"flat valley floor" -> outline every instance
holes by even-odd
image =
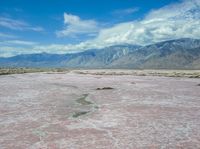
[[[0,149],[162,149],[196,149],[200,148],[200,79],[177,77],[147,76],[121,75],[105,75],[83,74],[73,72],[49,73],[32,73],[24,74],[4,75],[0,76]]]

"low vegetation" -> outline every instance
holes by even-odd
[[[0,75],[18,74],[29,73],[43,72],[52,73],[65,73],[70,71],[71,72],[78,74],[82,74],[101,75],[120,75],[118,76],[125,75],[144,76],[156,76],[175,77],[181,77],[196,78],[200,78],[200,70],[143,70],[125,69],[109,69],[105,70],[105,69],[100,70],[102,69],[94,70],[96,69],[86,70],[77,70],[79,69],[74,70],[65,68],[0,68]],[[101,90],[101,88],[98,89]]]
[[[48,73],[52,72],[54,73],[57,72],[64,72],[69,71],[68,69],[56,68],[0,68],[0,75],[4,75],[17,74],[31,73],[42,72],[50,72]]]
[[[97,75],[102,75],[106,76],[106,75],[110,76],[115,75],[121,76],[125,75],[142,76],[157,76],[174,77],[179,77],[196,78],[200,78],[200,70],[145,70],[147,69],[143,70],[125,69],[121,70],[123,69],[106,69],[108,70],[102,69],[102,70],[98,69],[100,70],[77,70],[73,72],[80,74],[86,74]]]

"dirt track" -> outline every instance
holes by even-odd
[[[176,148],[195,149],[200,148],[200,85],[200,79],[159,77],[153,76],[112,75],[102,75],[76,74],[72,72],[70,73],[40,73],[0,76],[0,149],[92,149],[96,148],[117,149],[139,149],[154,148],[171,149]]]

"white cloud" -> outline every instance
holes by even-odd
[[[130,15],[140,10],[139,9],[138,7],[132,7],[134,8],[120,9],[116,10],[112,12],[113,15],[118,16],[123,16]]]
[[[101,30],[97,38],[93,42],[95,41],[100,43],[104,43],[105,46],[112,44],[118,44],[122,43],[137,44],[145,45],[165,40],[172,39],[182,38],[186,37],[193,38],[200,38],[200,0],[186,0],[181,3],[172,4],[168,6],[155,10],[151,11],[145,18],[139,21],[128,22],[120,24],[118,24],[113,27]]]
[[[6,17],[0,17],[0,26],[2,27],[9,28],[9,29],[22,31],[26,30],[30,30],[38,32],[44,31],[45,30],[41,27],[36,26],[36,27],[31,25],[24,21],[14,19]]]
[[[39,43],[30,41],[18,40],[3,40],[5,41],[0,41],[0,57],[8,57],[17,55],[22,54],[28,54],[42,52],[38,50],[34,50],[34,46],[35,47],[40,44]]]
[[[64,13],[64,24],[65,26],[63,30],[59,31],[56,32],[57,36],[60,37],[66,36],[71,37],[76,37],[76,35],[84,35],[82,34],[89,35],[93,35],[99,31],[99,28],[97,22],[93,20],[83,20],[78,16],[77,16],[70,14]]]
[[[78,44],[71,44],[61,45],[57,44],[47,45],[40,45],[32,46],[32,48],[26,49],[22,49],[13,47],[12,50],[5,50],[10,48],[0,47],[0,55],[6,55],[5,52],[9,53],[8,55],[13,55],[25,53],[25,54],[32,53],[46,52],[51,53],[67,53],[83,51],[89,49],[97,48],[101,48],[117,44],[124,44],[126,43],[131,44],[135,44],[146,45],[166,40],[182,38],[200,38],[200,0],[185,0],[180,3],[177,3],[166,6],[157,10],[153,10],[142,19],[143,20],[128,22],[117,24],[111,28],[101,29],[98,34],[94,39],[85,41]],[[68,36],[80,34],[84,33],[88,34],[93,33],[92,28],[98,30],[97,23],[91,20],[82,20],[77,16],[66,14],[64,21],[66,25],[65,30],[58,32],[59,36]]]
[[[86,41],[76,45],[70,46],[70,49],[78,50],[83,50],[95,48],[101,48],[117,44],[124,44],[128,43],[129,44],[146,45],[167,40],[182,38],[200,38],[200,0],[185,0],[180,3],[177,3],[166,6],[157,10],[153,10],[149,13],[141,20],[128,22],[117,24],[110,28],[102,29],[99,32],[97,37],[91,40]]]
[[[7,45],[17,45],[30,46],[36,45],[39,43],[30,41],[18,40],[7,40],[5,41],[1,41],[0,44]]]
[[[27,50],[23,48],[19,47],[15,47],[17,46],[13,47],[9,45],[10,46],[0,46],[0,57],[9,57],[21,54],[26,54],[26,52]]]
[[[9,34],[3,33],[0,32],[0,38],[16,38],[17,36]]]

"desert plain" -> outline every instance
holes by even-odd
[[[200,79],[196,77],[190,77],[192,73],[196,76],[200,71],[190,73],[184,72],[184,76],[180,76],[183,72],[180,71],[171,75],[159,72],[154,75],[148,71],[147,75],[142,71],[135,73],[130,71],[116,70],[73,70],[75,71],[52,72],[43,72],[20,74],[0,75],[0,148],[3,149],[177,149],[196,149],[200,148]]]

